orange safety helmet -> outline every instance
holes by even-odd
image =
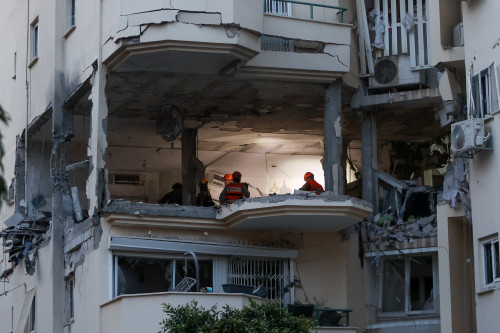
[[[202,178],[200,182],[200,184],[208,184],[208,179],[206,178]]]
[[[307,178],[312,177],[314,180],[314,174],[310,172],[306,172],[304,175],[304,180],[307,180]]]
[[[240,179],[241,179],[242,175],[239,171],[234,171],[232,175],[233,179],[235,178]]]
[[[225,174],[224,177],[224,181],[228,181],[233,179],[233,176],[230,174]]]

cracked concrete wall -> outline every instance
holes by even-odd
[[[262,5],[257,1],[229,0],[210,1],[206,0],[181,1],[175,0],[164,0],[150,1],[146,3],[139,3],[135,1],[123,0],[114,6],[109,6],[109,15],[114,24],[105,23],[102,35],[106,36],[104,49],[106,55],[110,55],[119,47],[118,43],[124,38],[140,37],[141,41],[151,40],[157,38],[155,32],[147,31],[156,26],[162,31],[166,24],[170,26],[180,23],[197,26],[198,30],[202,27],[213,27],[208,32],[212,34],[216,29],[233,27],[236,31],[243,30],[258,34],[262,31],[262,18],[263,14]],[[176,33],[167,39],[178,40],[186,40],[194,37],[198,42],[210,42],[212,38],[195,38],[201,36],[180,29],[180,33]],[[246,41],[253,48],[258,48],[255,42]],[[119,7],[119,17],[114,11]],[[146,39],[145,33],[152,36]],[[166,40],[164,36],[158,40]],[[254,12],[256,15],[247,15]],[[207,29],[202,32],[206,33]]]

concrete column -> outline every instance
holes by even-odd
[[[63,148],[64,144],[72,134],[72,115],[69,115],[63,105],[67,92],[66,79],[64,73],[64,42],[61,37],[66,28],[66,22],[65,1],[57,0],[47,4],[53,13],[54,20],[48,24],[48,30],[53,39],[54,47],[53,63],[54,69],[53,83],[51,100],[52,104],[52,130],[53,134],[52,143],[52,168],[50,172],[53,185],[52,203],[51,236],[46,249],[50,256],[51,261],[43,265],[39,262],[35,275],[40,277],[40,272],[45,272],[46,279],[38,279],[36,301],[37,313],[44,313],[44,318],[38,316],[36,323],[36,331],[45,332],[62,333],[64,329],[64,311],[65,297],[64,264],[64,225],[66,221],[65,216],[64,198],[67,186],[65,174],[65,167],[66,157]],[[28,192],[25,197],[28,199]]]
[[[187,128],[183,128],[181,140],[182,148],[182,174],[183,196],[183,205],[196,205],[196,160],[197,162],[196,153],[197,149],[196,145],[197,135],[197,129]]]
[[[91,169],[86,188],[88,198],[90,202],[89,207],[89,215],[92,216],[99,211],[100,207],[104,202],[105,198],[105,175],[107,144],[107,120],[108,114],[107,99],[105,94],[106,80],[106,69],[101,62],[91,79],[92,88],[91,93],[92,104],[91,117],[91,131],[89,141],[88,155],[91,163]]]
[[[325,181],[325,191],[332,191],[338,195],[344,194],[344,190],[342,158],[342,134],[341,91],[341,84],[338,80],[333,83],[326,89],[324,116],[324,156],[323,165]]]
[[[377,194],[378,190],[378,177],[376,173],[377,167],[377,144],[376,123],[374,113],[363,111],[362,114],[362,171],[362,184],[363,200],[367,201],[373,205],[375,214],[378,210],[378,198]]]

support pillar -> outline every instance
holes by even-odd
[[[362,114],[362,171],[362,184],[363,200],[373,204],[374,213],[378,212],[378,177],[376,172],[377,168],[377,145],[376,122],[375,115],[370,112],[363,111]]]
[[[325,181],[325,191],[333,191],[335,195],[340,195],[344,194],[344,188],[342,158],[342,133],[341,90],[341,82],[337,80],[326,89],[324,116],[324,156],[323,165]]]
[[[102,62],[95,71],[91,80],[92,87],[91,94],[92,103],[91,118],[91,132],[89,142],[88,156],[91,163],[91,171],[87,183],[87,196],[90,200],[89,209],[89,215],[92,216],[100,210],[105,201],[107,196],[105,182],[106,177],[105,173],[107,148],[107,121],[108,113],[107,100],[105,91],[106,83],[106,70]]]
[[[197,135],[197,129],[187,128],[183,128],[181,140],[182,148],[182,165],[183,205],[191,206],[196,204],[196,199],[197,167],[197,163],[196,153],[197,149],[196,145]]]

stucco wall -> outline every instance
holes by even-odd
[[[480,260],[480,238],[500,232],[500,225],[496,218],[499,214],[500,200],[498,193],[498,183],[500,156],[497,147],[495,152],[484,152],[477,154],[471,162],[470,171],[470,184],[474,241],[475,270],[476,282],[476,293],[481,291],[484,287],[482,272],[482,264]],[[470,6],[464,2],[462,6],[463,12],[465,40],[465,59],[467,71],[472,67],[474,74],[490,65],[494,61],[498,65],[500,61],[500,47],[497,42],[500,36],[497,28],[500,22],[500,17],[491,13],[500,13],[500,2],[493,0],[483,0],[481,1],[472,1]],[[495,332],[500,325],[500,318],[497,310],[500,303],[500,293],[498,289],[489,293],[476,295],[477,332]],[[486,121],[486,125],[491,128],[495,142],[500,134],[500,127],[499,114]]]

